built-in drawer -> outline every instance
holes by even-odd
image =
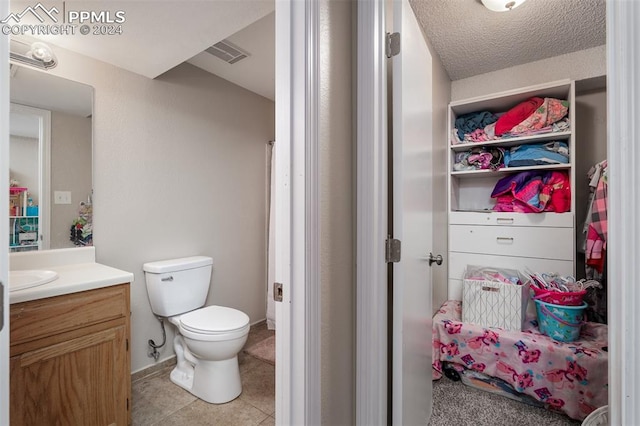
[[[449,214],[449,224],[470,225],[512,226],[543,227],[558,227],[573,228],[574,224],[574,217],[573,213],[528,213],[484,212],[455,211]]]
[[[527,269],[534,272],[558,273],[564,275],[574,275],[574,261],[519,257],[466,253],[450,252],[449,257],[449,279],[463,280],[466,265],[474,265],[501,268],[513,269],[523,271]]]
[[[521,227],[474,226],[466,225],[450,225],[449,230],[449,250],[459,252],[542,258],[574,261],[574,230],[569,228]]]
[[[129,315],[128,308],[128,284],[126,284],[48,298],[13,304],[10,307],[10,340],[11,346],[92,325]]]

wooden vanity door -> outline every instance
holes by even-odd
[[[11,382],[18,385],[11,388],[11,425],[41,425],[56,424],[79,425],[124,425],[128,424],[127,411],[128,382],[123,379],[122,366],[126,364],[126,326],[119,326],[32,351],[11,358],[10,365]]]
[[[130,357],[129,352],[130,318],[129,283],[60,296],[18,303],[11,305],[10,416],[12,426],[77,425],[103,426],[112,425],[124,426],[130,423]]]

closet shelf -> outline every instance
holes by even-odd
[[[565,131],[561,132],[552,132],[534,135],[530,135],[513,138],[502,139],[480,142],[471,142],[452,145],[450,146],[451,150],[455,152],[468,150],[477,147],[510,147],[527,144],[540,143],[549,141],[568,140],[570,139],[572,132],[570,131]]]
[[[9,188],[11,196],[12,195],[15,194],[23,193],[21,192],[27,191],[28,188],[24,187],[11,187]]]
[[[485,169],[477,170],[451,171],[451,175],[459,178],[484,176],[502,176],[516,172],[536,170],[566,170],[571,169],[571,164],[551,164],[549,165],[515,167],[507,167],[494,170]]]
[[[576,132],[575,83],[569,79],[555,82],[516,89],[483,97],[451,102],[448,111],[448,138],[454,137],[455,122],[460,115],[473,112],[488,111],[498,115],[507,111],[535,96],[543,98],[549,97],[567,101],[569,105],[567,119],[570,126],[562,131],[532,134],[480,142],[467,142],[449,146],[447,182],[448,224],[448,299],[462,300],[463,278],[467,265],[478,265],[499,268],[522,269],[526,268],[536,271],[550,271],[565,275],[575,275],[575,144]],[[510,209],[509,200],[500,201],[492,196],[500,178],[524,172],[548,172],[552,171],[562,172],[569,185],[568,191],[556,198],[561,202],[563,212],[524,213],[504,211]],[[503,167],[495,171],[488,169],[454,170],[456,157],[461,158],[462,154],[476,148],[508,148],[561,140],[568,148],[568,163],[510,167]],[[571,199],[564,199],[571,193]],[[530,199],[535,203],[535,195]]]

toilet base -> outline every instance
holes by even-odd
[[[184,345],[181,336],[176,336],[174,343],[176,348],[177,364],[170,374],[170,380],[199,398],[209,403],[218,404],[229,402],[238,397],[242,391],[242,387],[237,355],[227,360],[209,361],[195,358]]]

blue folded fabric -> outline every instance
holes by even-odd
[[[480,112],[475,112],[462,115],[455,120],[455,125],[459,139],[462,141],[464,140],[464,135],[484,127],[497,121],[498,117],[488,111],[482,111]]]
[[[569,151],[568,146],[565,142],[555,141],[546,143],[521,145],[512,148],[505,153],[504,159],[505,167],[531,166],[536,165],[559,164],[569,164]]]

